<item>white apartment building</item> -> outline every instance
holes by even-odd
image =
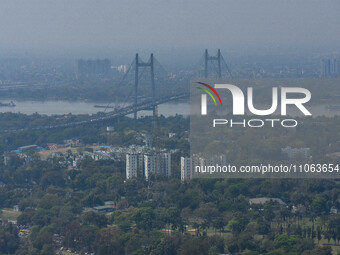
[[[170,177],[171,175],[171,153],[162,153],[161,156],[161,173],[159,174],[166,176],[166,177]]]
[[[144,155],[144,167],[145,177],[147,181],[152,174],[156,174],[156,156],[154,155]]]
[[[126,154],[126,178],[129,179],[135,178],[137,177],[138,169],[138,155],[136,154]]]
[[[160,153],[159,158],[158,160],[156,154],[148,155],[144,155],[144,168],[145,176],[146,180],[148,180],[151,174],[159,175],[169,177],[171,176],[171,153]]]
[[[191,169],[192,161],[190,157],[181,157],[181,180],[182,182],[187,181],[189,181],[192,177],[191,173]]]
[[[297,148],[287,147],[285,148],[281,148],[281,152],[287,154],[287,155],[289,158],[293,158],[300,155],[300,156],[304,158],[308,158],[308,157],[310,153],[310,148]]]

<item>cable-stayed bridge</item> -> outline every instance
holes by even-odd
[[[74,122],[52,125],[32,127],[16,129],[0,130],[0,133],[7,133],[23,131],[36,130],[46,129],[65,128],[101,122],[112,119],[128,115],[139,111],[152,109],[158,105],[161,104],[180,99],[188,97],[190,93],[182,93],[180,94],[172,95],[158,98],[155,100],[145,100],[135,104],[120,108],[114,110],[106,113],[97,117],[93,117],[88,119]]]
[[[123,100],[123,107],[117,108],[110,112],[105,112],[109,108],[109,104],[105,109],[104,114],[96,115],[97,117],[90,116],[87,120],[44,126],[31,127],[16,129],[0,130],[0,133],[5,133],[32,130],[50,129],[57,128],[64,128],[101,122],[112,119],[131,114],[133,114],[135,119],[137,118],[137,112],[143,110],[152,110],[155,121],[157,124],[157,105],[188,97],[189,97],[189,83],[187,88],[183,88],[182,93],[163,96],[157,96],[157,89],[161,84],[167,78],[168,74],[164,67],[159,62],[151,52],[148,62],[143,62],[137,53],[135,57],[121,81],[115,89],[114,93],[119,93],[119,91],[122,87],[130,92],[128,94]],[[229,69],[219,49],[216,56],[210,56],[206,49],[203,57],[199,62],[199,66],[205,66],[204,67],[204,78],[213,77],[225,77],[225,75],[232,77]],[[143,91],[148,91],[149,100],[144,100],[140,101],[139,97],[141,86]],[[133,103],[124,107],[124,105],[133,98]],[[199,67],[199,73],[203,70]],[[200,74],[198,77],[202,77]]]

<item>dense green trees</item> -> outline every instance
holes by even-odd
[[[0,187],[0,208],[10,208],[18,204],[22,213],[18,219],[18,224],[29,227],[31,231],[26,246],[20,246],[16,228],[8,226],[0,228],[0,252],[7,254],[50,254],[56,244],[56,240],[60,240],[62,246],[82,252],[96,252],[96,254],[218,254],[223,253],[256,255],[257,254],[329,254],[329,248],[320,248],[317,244],[324,244],[326,239],[331,244],[340,243],[339,219],[338,215],[330,215],[330,209],[333,205],[339,209],[339,183],[335,180],[226,179],[196,179],[188,183],[181,183],[179,179],[179,156],[188,154],[187,129],[188,119],[178,116],[168,118],[160,117],[162,146],[170,148],[180,148],[180,152],[174,154],[174,177],[169,179],[156,178],[149,182],[142,179],[125,180],[124,162],[111,161],[97,161],[87,158],[81,163],[79,170],[69,170],[61,166],[57,160],[51,162],[36,160],[27,163],[15,156],[6,167],[0,159],[0,179],[7,185]],[[136,134],[152,128],[151,118],[140,119],[132,128],[132,121],[123,117],[120,122],[115,124],[116,132],[108,134],[101,128],[87,127],[41,132],[23,132],[12,136],[0,135],[0,147],[9,149],[29,143],[44,143],[66,139],[76,135],[85,141],[101,141],[119,146],[136,142]],[[117,211],[110,214],[90,212],[84,208],[103,205],[105,201],[116,201]],[[249,204],[249,197],[279,197],[287,204],[269,203],[262,205]],[[47,122],[53,120],[47,117],[10,115],[11,125],[21,121],[34,121]],[[265,157],[274,157],[267,150],[277,153],[277,148],[269,141],[264,147],[249,155],[260,154]],[[179,134],[171,139],[166,138],[168,131]],[[249,150],[245,148],[236,148],[241,154]],[[250,134],[246,134],[242,139],[248,140]],[[286,139],[292,139],[288,133]],[[238,134],[231,134],[234,139]]]
[[[3,204],[18,202],[23,212],[18,219],[19,224],[31,226],[31,234],[32,250],[39,254],[47,254],[52,250],[54,234],[61,234],[63,246],[82,251],[92,251],[102,255],[110,252],[114,254],[194,254],[217,254],[223,252],[246,254],[318,254],[327,254],[328,250],[321,250],[314,244],[324,238],[334,243],[339,241],[339,217],[322,208],[320,204],[325,205],[324,200],[340,188],[331,181],[322,181],[324,185],[332,188],[322,189],[317,185],[318,181],[276,180],[261,181],[257,180],[233,179],[195,180],[182,185],[178,179],[148,183],[143,180],[124,181],[123,173],[110,168],[106,163],[89,161],[83,171],[76,173],[76,176],[84,175],[84,186],[80,189],[73,189],[76,178],[65,180],[61,183],[50,184],[45,187],[38,185],[29,193],[15,193],[8,187],[3,188]],[[288,206],[281,206],[275,203],[249,206],[248,197],[255,192],[263,196],[272,196],[273,192],[285,194],[284,198]],[[81,213],[81,207],[101,204],[107,200],[115,200],[122,210],[117,211],[108,216],[92,212]],[[42,167],[44,173],[59,171],[64,177],[67,170],[62,169],[56,170],[54,166],[35,164],[29,166],[30,171],[34,171],[35,167]],[[311,206],[301,211],[292,212],[292,205],[299,201]],[[314,218],[323,216],[324,224],[316,223]],[[297,193],[301,194],[306,200],[295,199]],[[302,222],[310,217],[311,226]],[[14,247],[18,252],[22,250],[18,245]],[[13,176],[21,166],[12,171]]]
[[[4,227],[0,227],[0,252],[4,254],[14,254],[14,252],[18,249],[19,245],[19,241],[18,232],[16,228],[11,224],[7,225],[9,226]]]

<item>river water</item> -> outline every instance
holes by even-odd
[[[95,114],[106,110],[103,108],[96,108],[95,105],[100,105],[105,106],[109,104],[104,102],[100,103],[81,101],[70,102],[68,101],[57,101],[53,100],[45,101],[33,101],[29,100],[25,101],[12,100],[16,104],[16,107],[0,107],[0,112],[8,112],[28,114],[28,115],[36,113],[46,115],[60,115],[72,113],[73,114]],[[178,114],[188,116],[190,113],[190,107],[189,103],[181,102],[170,102],[158,106],[158,112],[166,117]],[[319,116],[323,116],[331,117],[336,115],[340,115],[340,107],[336,109],[328,109],[326,104],[322,104],[320,105],[314,105],[308,106],[308,110],[312,113],[313,117]],[[287,109],[291,116],[301,116],[301,112],[295,107],[289,106]],[[137,116],[148,116],[153,113],[150,111],[140,111]],[[111,103],[110,106],[119,106],[123,107],[128,105],[116,104]],[[11,100],[1,100],[2,103],[9,103]],[[106,112],[114,110],[112,108],[108,108]],[[268,109],[268,106],[258,108]]]
[[[98,105],[107,106],[108,103],[103,102],[99,103],[80,101],[71,102],[67,101],[53,101],[55,100],[47,101],[21,101],[13,100],[7,99],[9,100],[1,100],[0,103],[8,103],[11,101],[15,102],[16,107],[0,107],[0,113],[6,112],[21,113],[30,115],[36,113],[46,115],[60,115],[72,113],[73,114],[95,114],[99,112],[103,112],[106,110],[103,108],[97,108],[93,106]],[[186,115],[190,115],[190,108],[188,103],[166,103],[158,106],[158,112],[166,117],[173,116],[177,114]],[[144,116],[151,115],[151,111],[140,111],[137,116]],[[128,105],[117,104],[113,104],[108,104],[113,107],[119,106],[123,107]],[[114,110],[112,108],[108,108],[106,112]]]

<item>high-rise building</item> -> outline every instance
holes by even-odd
[[[157,154],[150,152],[147,154],[130,153],[126,154],[126,178],[129,179],[139,177],[144,177],[147,181],[151,175],[170,177],[171,175],[171,153],[167,152],[164,152],[157,155]]]
[[[222,155],[217,155],[213,156],[211,160],[212,160],[212,164],[214,165],[219,164],[217,165],[222,165],[222,166],[226,165],[227,162],[226,157],[225,155],[221,154]]]
[[[126,153],[126,178],[129,179],[138,177],[142,177],[144,176],[143,167],[143,155],[139,154],[132,154],[128,153],[127,155]]]
[[[161,153],[161,162],[160,167],[161,173],[159,174],[166,176],[166,177],[170,177],[171,175],[171,153]]]
[[[191,159],[191,163],[192,173],[195,171],[197,166],[200,166],[200,157],[197,155],[193,155]]]
[[[4,165],[7,166],[9,164],[10,160],[10,156],[8,152],[5,152],[4,155]]]
[[[121,65],[117,67],[118,72],[122,73],[126,73],[128,68],[126,65]]]
[[[145,176],[146,180],[148,180],[152,174],[156,174],[156,155],[144,155],[144,168]]]
[[[339,59],[333,58],[335,59],[322,59],[321,62],[321,77],[340,77],[340,69]]]
[[[192,161],[190,157],[181,157],[181,180],[182,182],[187,181],[189,181],[192,177],[191,171]]]
[[[80,59],[76,61],[75,74],[76,72],[76,78],[80,79],[83,78],[89,78],[104,77],[108,77],[110,73],[111,67],[111,62],[107,59],[105,59],[87,60]]]
[[[336,77],[340,77],[340,60],[338,59],[334,59],[333,64],[333,70],[334,74]]]
[[[161,153],[160,152],[159,157],[155,154],[144,155],[144,166],[145,176],[146,180],[148,180],[152,174],[160,176],[170,177],[171,175],[171,153],[165,152],[166,153]]]
[[[138,155],[136,154],[126,154],[126,178],[129,179],[135,178],[137,177],[138,169]]]

